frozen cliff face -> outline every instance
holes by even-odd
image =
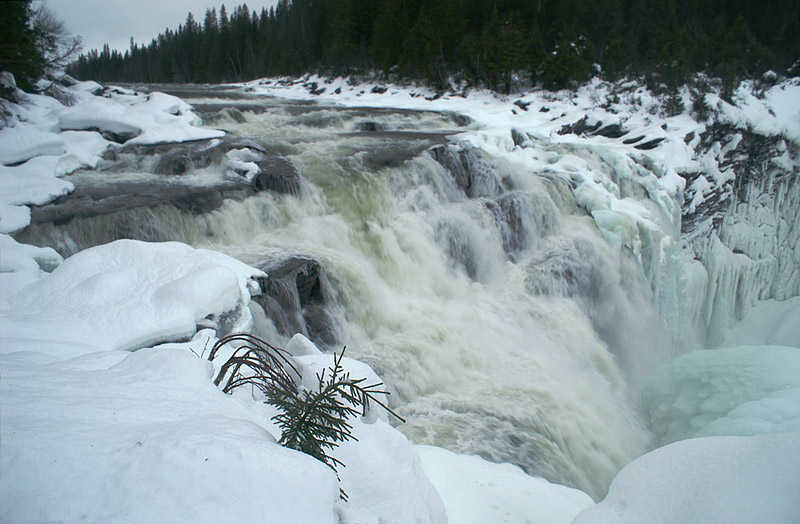
[[[707,282],[702,302],[700,322],[706,330],[706,343],[711,346],[720,343],[733,320],[740,320],[755,302],[771,299],[783,300],[800,294],[800,213],[800,182],[797,177],[800,166],[800,146],[781,135],[767,136],[726,124],[713,124],[702,134],[697,149],[704,171],[687,176],[682,231],[685,245],[703,264],[707,273]]]

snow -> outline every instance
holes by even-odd
[[[723,100],[719,96],[711,94],[707,95],[707,102],[720,110],[721,120],[740,127],[748,127],[759,133],[767,136],[784,135],[795,143],[800,143],[800,79],[794,78],[787,82],[774,86],[759,94],[754,81],[748,81],[741,84],[733,94],[733,103]]]
[[[412,444],[381,417],[369,416],[352,420],[354,440],[340,444],[333,454],[346,465],[339,468],[342,488],[348,493],[349,502],[339,500],[339,484],[333,470],[307,455],[276,445],[281,430],[270,421],[276,409],[253,399],[248,392],[228,397],[212,385],[216,367],[199,357],[214,340],[212,330],[200,330],[190,342],[141,349],[135,352],[99,351],[64,360],[38,352],[22,352],[0,355],[5,380],[0,384],[4,417],[0,435],[2,462],[1,492],[3,497],[2,521],[45,522],[88,520],[99,522],[258,522],[354,524],[364,522],[444,524],[447,518],[441,498],[427,478]],[[316,373],[333,364],[333,355],[312,354],[297,358],[303,384],[316,387]],[[342,365],[355,378],[365,377],[371,382],[380,381],[367,365],[345,357]],[[295,344],[307,346],[310,341],[297,339]]]
[[[134,135],[126,143],[144,145],[171,142],[179,142],[210,139],[224,136],[224,132],[196,127],[197,120],[191,112],[188,104],[175,97],[159,93],[148,95],[132,94],[128,91],[122,91],[115,100],[119,103],[109,103],[108,99],[96,97],[63,112],[59,117],[59,125],[62,130],[99,130],[117,134]]]
[[[12,205],[23,205],[27,204],[42,205],[51,201],[59,196],[71,192],[74,188],[72,183],[57,177],[58,174],[67,174],[60,169],[59,161],[65,157],[45,156],[38,156],[17,167],[10,167],[0,166],[0,190],[2,194],[0,201],[5,204]]]
[[[195,332],[196,323],[209,315],[220,315],[233,312],[244,322],[250,297],[246,283],[247,279],[264,274],[218,252],[194,249],[181,243],[147,243],[130,240],[121,240],[86,250],[67,259],[51,273],[7,299],[9,307],[3,311],[0,320],[0,336],[4,341],[2,352],[22,351],[34,340],[46,335],[47,340],[73,344],[84,352],[101,350],[134,349],[162,341],[184,339]],[[41,350],[48,352],[43,341]]]
[[[9,310],[9,298],[26,286],[34,282],[43,276],[46,271],[50,271],[62,261],[62,257],[51,248],[43,248],[19,243],[9,235],[0,233],[0,316],[4,310]],[[7,343],[3,338],[0,338],[0,353]]]
[[[61,155],[65,153],[65,142],[58,134],[39,131],[32,126],[21,124],[13,128],[0,129],[0,163],[7,165],[23,162],[40,155]]]
[[[30,208],[26,206],[18,206],[0,203],[0,234],[6,234],[15,232],[24,228],[30,223],[31,215]]]
[[[686,438],[722,435],[751,435],[791,431],[800,432],[800,349],[780,346],[741,346],[712,350],[699,350],[679,357],[654,373],[643,394],[643,401],[653,432],[662,445]]]
[[[335,507],[339,493],[334,471],[309,456],[278,446],[266,427],[272,413],[262,404],[226,396],[213,386],[211,364],[187,351],[172,349],[144,349],[134,352],[98,352],[63,361],[36,354],[2,355],[3,380],[0,389],[3,402],[2,461],[0,521],[24,523],[65,522],[148,523],[156,522],[229,523],[274,522],[336,524]]]
[[[426,473],[444,499],[449,522],[453,524],[483,524],[487,523],[524,524],[570,524],[581,510],[593,505],[592,499],[582,491],[551,483],[541,478],[527,475],[519,467],[509,464],[495,464],[476,456],[460,455],[441,448],[429,446],[415,446]]]
[[[721,345],[723,347],[739,345],[767,345],[788,346],[800,348],[800,297],[794,297],[784,301],[769,300],[760,302],[748,312],[747,316],[731,329],[726,339]]]
[[[614,480],[604,501],[585,510],[574,520],[572,524],[689,524],[717,522],[735,522],[739,524],[796,524],[800,508],[800,433],[781,433],[748,437],[711,437],[685,440],[652,451],[635,460],[623,469]]]
[[[348,493],[348,503],[339,505],[340,518],[346,523],[383,522],[390,524],[421,523],[448,523],[447,514],[442,499],[427,476],[414,448],[405,436],[381,419],[368,422],[364,420],[353,421],[353,436],[359,440],[343,443],[335,452],[336,457],[347,465],[339,469],[342,488]]]

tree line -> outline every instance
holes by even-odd
[[[782,73],[793,67],[796,73],[800,56],[800,2],[796,0],[594,0],[279,0],[275,7],[258,13],[242,5],[229,12],[224,7],[208,9],[200,22],[190,12],[184,24],[160,35],[148,45],[132,44],[124,53],[108,48],[83,54],[69,69],[77,78],[124,82],[223,82],[313,72],[339,76],[375,70],[445,86],[449,78],[506,92],[519,80],[537,82],[552,90],[582,81],[599,71],[608,79],[641,74],[663,86],[675,87],[700,70],[730,83],[772,69]]]

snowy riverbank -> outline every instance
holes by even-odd
[[[68,88],[77,103],[68,107],[48,97],[20,94],[21,104],[9,106],[11,123],[0,131],[0,267],[0,399],[2,411],[0,426],[0,521],[5,522],[165,522],[398,523],[569,522],[587,508],[575,522],[694,522],[735,516],[738,522],[792,523],[800,508],[792,494],[800,490],[800,432],[745,437],[709,436],[797,430],[800,410],[797,347],[771,350],[754,388],[730,378],[711,394],[729,399],[712,406],[718,419],[741,413],[749,417],[746,433],[714,432],[703,425],[704,437],[668,445],[638,459],[618,475],[605,502],[595,506],[585,493],[526,475],[519,468],[429,447],[415,447],[383,419],[354,421],[357,440],[343,444],[336,454],[346,465],[339,473],[350,502],[339,501],[336,474],[313,458],[276,445],[281,430],[270,420],[276,410],[245,395],[226,396],[212,385],[213,365],[199,356],[214,342],[214,327],[247,330],[253,325],[249,305],[261,272],[227,256],[177,243],[153,244],[124,240],[86,250],[63,261],[54,250],[18,244],[9,234],[24,228],[30,219],[29,205],[40,205],[73,189],[64,176],[79,168],[96,166],[104,152],[118,142],[147,144],[219,138],[223,132],[202,127],[188,104],[162,93],[143,94],[87,82]],[[574,183],[574,194],[612,245],[659,258],[675,254],[685,186],[681,173],[702,167],[709,178],[694,194],[696,207],[730,176],[711,158],[697,158],[691,143],[705,128],[685,113],[670,118],[658,113],[656,97],[632,84],[618,104],[601,108],[611,86],[589,85],[574,95],[537,92],[510,98],[486,93],[440,97],[421,89],[307,79],[303,82],[255,82],[241,88],[260,94],[364,106],[451,111],[474,119],[469,131],[457,137],[488,152],[497,161],[529,171],[547,170]],[[747,85],[737,92],[737,106],[710,97],[726,121],[800,143],[800,84],[796,81],[774,87],[762,98],[750,97]],[[618,153],[620,179],[614,180],[561,149],[544,155],[525,141],[541,141],[574,147],[596,144]],[[679,362],[660,374],[651,403],[662,416],[678,404],[670,395],[694,389],[703,379],[682,374]],[[299,337],[286,348],[296,354],[306,382],[332,360]],[[558,134],[585,117],[587,127],[618,125],[643,138],[633,143],[590,132]],[[800,305],[794,300],[750,303],[752,316],[776,307],[769,319],[793,318]],[[753,354],[739,349],[723,365],[705,353],[696,356],[710,373],[729,372]],[[780,339],[764,340],[747,340],[752,344],[800,342],[789,321],[781,321]],[[640,198],[619,191],[629,173],[639,174]],[[375,376],[368,366],[346,358],[347,369],[355,376]],[[695,398],[681,398],[679,403],[696,407],[700,420],[710,414]],[[659,166],[660,177],[634,169],[637,161]],[[761,431],[758,421],[778,414],[785,420]],[[326,88],[322,95],[309,94],[311,82]],[[635,145],[657,141],[652,149],[637,149]],[[789,378],[771,381],[779,369]],[[692,425],[673,415],[669,421]]]

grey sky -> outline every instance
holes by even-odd
[[[69,28],[75,34],[84,38],[84,52],[94,48],[101,49],[105,42],[122,52],[129,48],[131,36],[139,44],[149,44],[151,40],[167,28],[174,29],[184,22],[188,13],[192,12],[196,20],[201,22],[207,8],[215,7],[218,11],[223,2],[229,12],[245,2],[249,10],[260,12],[262,8],[275,5],[278,0],[236,0],[232,1],[218,0],[35,0],[34,4],[45,3]]]

